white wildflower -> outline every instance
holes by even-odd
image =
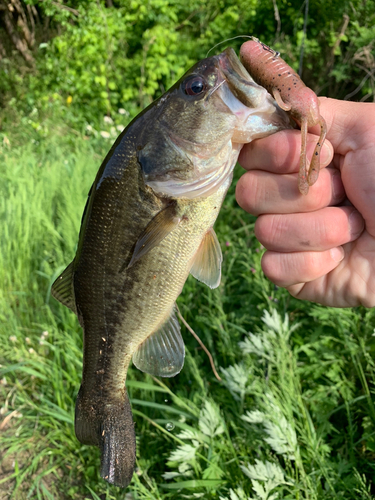
[[[113,122],[112,118],[108,116],[104,116],[103,121],[105,122],[103,123],[109,124],[113,124]]]
[[[179,462],[181,461],[183,462],[194,459],[197,448],[197,447],[192,446],[189,444],[185,444],[177,447],[177,449],[173,452],[171,454],[169,458],[170,461],[175,461]]]
[[[129,114],[128,111],[123,108],[119,108],[118,111],[119,114],[122,115],[127,115]]]
[[[213,437],[223,433],[225,428],[223,427],[219,409],[215,404],[209,401],[205,401],[204,407],[200,413],[199,422],[199,427],[202,433],[210,437]]]
[[[49,332],[47,331],[43,331],[41,335],[43,337],[47,337],[49,334]]]
[[[0,381],[0,385],[6,386],[7,385],[7,381],[5,375]]]
[[[248,333],[244,341],[238,343],[239,346],[242,350],[243,354],[254,354],[259,357],[266,358],[270,358],[273,353],[273,349],[271,344],[267,336],[263,335],[256,335],[252,333]]]
[[[172,479],[179,477],[191,477],[195,474],[194,473],[190,464],[183,462],[178,467],[178,471],[169,471],[163,474],[162,477],[167,480]]]
[[[17,341],[17,337],[13,335],[9,337],[9,340],[12,342],[16,342]]]
[[[28,352],[31,354],[34,354],[35,352],[35,350],[33,348],[29,348]]]
[[[278,464],[267,461],[265,463],[258,459],[255,460],[255,465],[247,464],[247,466],[239,466],[245,475],[252,479],[264,481],[271,481],[277,485],[284,483],[284,472]]]
[[[193,472],[191,465],[185,462],[183,463],[182,463],[178,466],[178,470],[181,475],[190,476],[194,473]]]
[[[107,139],[110,138],[110,133],[106,131],[100,131],[100,134],[102,137]]]
[[[253,410],[255,411],[249,411],[244,415],[241,416],[241,419],[247,422],[252,423],[263,423],[266,418],[266,415],[262,412],[258,410]]]
[[[167,472],[163,474],[162,473],[162,477],[166,480],[172,479],[181,475],[179,472]]]
[[[291,483],[286,480],[284,476],[284,472],[278,464],[267,461],[263,462],[257,459],[255,461],[255,465],[247,464],[246,466],[242,465],[240,467],[244,474],[252,480],[252,487],[260,500],[274,500],[278,497],[277,493],[270,495],[271,491],[281,485],[291,485]]]
[[[237,365],[230,366],[226,369],[221,369],[224,376],[224,383],[232,394],[235,399],[239,400],[243,399],[245,395],[249,390],[248,385],[249,380],[250,376],[249,370],[242,364],[235,364]]]
[[[267,420],[263,422],[265,430],[269,437],[265,438],[266,441],[276,453],[284,455],[291,460],[295,460],[295,456],[297,449],[297,439],[296,432],[283,415],[281,416],[277,423]]]
[[[31,342],[30,338],[29,337],[25,337],[25,340],[26,344],[30,344]]]
[[[116,126],[117,131],[122,132],[124,130],[125,126],[121,124],[120,124]]]
[[[230,496],[229,498],[219,496],[220,500],[253,500],[246,496],[244,490],[241,488],[237,488],[236,490],[230,489],[229,492]]]
[[[197,431],[193,429],[183,429],[177,436],[178,438],[187,440],[191,440],[196,443],[198,442],[202,442],[204,440],[202,435]]]
[[[249,423],[256,424],[262,424],[267,437],[264,439],[276,453],[281,454],[291,460],[295,460],[295,456],[298,451],[297,435],[294,429],[283,414],[282,411],[274,402],[270,401],[270,395],[265,395],[268,400],[267,408],[270,410],[266,414],[258,410],[248,411],[246,415],[242,415],[241,419]]]
[[[300,325],[297,323],[289,327],[289,318],[286,313],[283,321],[276,309],[272,309],[271,313],[266,310],[263,311],[263,315],[262,320],[269,329],[287,340],[290,336],[293,331],[297,329]]]

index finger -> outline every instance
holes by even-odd
[[[301,134],[299,130],[284,130],[272,135],[261,139],[256,140],[244,146],[241,152],[238,160],[241,166],[247,170],[261,170],[273,173],[286,174],[298,172],[299,168],[301,145]],[[322,167],[329,165],[333,156],[333,148],[330,142],[326,140],[322,148],[320,162]],[[311,158],[318,139],[316,135],[312,134],[308,134],[307,139],[307,158]]]

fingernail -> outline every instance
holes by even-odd
[[[336,169],[333,173],[332,178],[332,189],[333,193],[334,201],[337,202],[341,201],[345,196],[345,191],[341,178],[340,172]]]
[[[332,147],[326,142],[325,141],[322,147],[320,155],[321,155],[321,164],[326,165],[328,165],[332,159],[333,154],[332,153]]]
[[[356,210],[353,210],[349,217],[349,229],[350,235],[352,239],[356,239],[362,232],[365,226],[365,223],[363,218],[360,213]]]
[[[339,262],[343,260],[345,253],[344,255],[344,251],[342,247],[335,247],[330,250],[330,253],[332,258],[335,262]]]

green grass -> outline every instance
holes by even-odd
[[[325,499],[374,499],[375,455],[375,364],[374,311],[361,308],[337,310],[297,301],[265,279],[260,268],[262,249],[253,236],[254,219],[236,205],[233,185],[215,227],[224,253],[222,285],[214,292],[190,277],[179,300],[181,312],[209,348],[224,381],[220,383],[214,378],[208,359],[188,332],[183,330],[188,352],[182,374],[170,380],[158,380],[131,368],[128,385],[133,408],[138,444],[136,473],[127,492],[107,484],[99,478],[99,450],[81,445],[75,438],[73,426],[74,404],[80,381],[82,333],[74,315],[50,297],[50,285],[74,255],[82,211],[91,182],[110,142],[95,138],[88,140],[62,127],[37,143],[24,139],[22,146],[8,147],[6,139],[1,147],[0,215],[2,230],[0,242],[0,412],[5,424],[0,432],[0,454],[4,465],[0,472],[0,498],[31,499],[108,499],[147,500],[195,498],[226,500]]]

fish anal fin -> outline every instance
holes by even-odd
[[[76,314],[76,307],[74,293],[73,284],[74,262],[73,260],[58,278],[56,279],[51,288],[51,293],[54,298],[70,309]]]
[[[205,235],[195,256],[194,257],[190,273],[198,280],[206,284],[211,288],[216,288],[219,286],[221,278],[221,264],[223,259],[220,245],[214,230],[211,228]]]
[[[140,370],[155,376],[166,377],[172,377],[180,372],[184,364],[185,350],[184,343],[180,331],[180,325],[173,309],[171,316],[157,331],[152,334],[139,346],[137,351],[133,355],[133,364]]]
[[[181,220],[181,218],[177,216],[175,204],[171,204],[159,212],[149,223],[141,234],[137,241],[132,257],[128,266],[128,269],[144,255],[157,245],[170,233],[177,227]]]

